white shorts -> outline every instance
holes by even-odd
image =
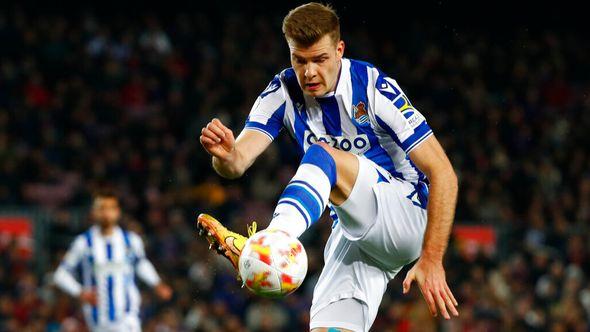
[[[347,200],[339,206],[334,206],[338,219],[326,244],[324,254],[325,265],[315,287],[310,315],[310,328],[325,327],[347,328],[356,331],[368,331],[376,317],[379,306],[388,283],[404,266],[419,257],[426,224],[426,209],[418,205],[415,185],[395,178],[367,158],[357,156],[359,163],[359,172],[354,186]],[[367,307],[362,310],[367,313],[362,316],[362,322],[357,322],[359,315],[346,315],[340,310],[333,310],[335,317],[326,317],[324,309],[340,300],[354,298]],[[334,325],[325,326],[329,322]]]
[[[368,308],[366,304],[354,298],[346,298],[329,304],[316,313],[313,318],[313,328],[318,327],[333,327],[342,328],[353,331],[365,331],[366,329],[365,324]],[[345,321],[341,317],[346,317]]]

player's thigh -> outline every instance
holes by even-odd
[[[379,208],[377,198],[374,191],[374,186],[381,181],[386,181],[385,177],[381,176],[375,164],[366,158],[354,155],[350,155],[358,162],[357,178],[346,200],[339,204],[332,204],[338,216],[338,222],[342,225],[345,235],[348,239],[355,240],[362,238],[376,221]]]
[[[380,263],[388,270],[394,270],[418,258],[420,254],[425,230],[427,223],[427,210],[420,202],[417,195],[415,186],[408,182],[395,179],[391,179],[386,182],[380,182],[373,188],[377,202],[378,214],[373,225],[362,238],[358,240],[358,244],[364,252],[368,254],[376,261]]]
[[[339,205],[332,204],[338,216],[338,223],[342,228],[342,232],[347,239],[357,242],[359,247],[369,256],[382,264],[383,268],[391,275],[400,267],[416,259],[419,255],[426,224],[426,208],[421,204],[415,185],[411,183],[393,177],[367,158],[350,155],[358,161],[357,179],[352,188],[347,199]]]

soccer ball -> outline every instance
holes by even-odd
[[[306,253],[302,244],[297,238],[292,237],[285,232],[277,230],[264,230],[253,235],[248,239],[241,253],[239,260],[239,272],[244,285],[250,290],[257,295],[268,297],[283,297],[295,291],[302,283],[307,272],[308,262]]]

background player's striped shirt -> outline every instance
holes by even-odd
[[[370,64],[360,61],[343,58],[336,88],[334,92],[322,97],[313,97],[304,95],[298,83],[294,70],[290,68],[284,70],[273,79],[256,101],[245,124],[245,129],[257,130],[267,135],[273,141],[284,127],[294,139],[302,155],[314,142],[323,141],[336,148],[363,156],[371,160],[388,172],[387,176],[392,176],[413,183],[416,187],[415,197],[411,198],[417,204],[425,209],[428,193],[428,181],[425,176],[411,161],[408,154],[433,133],[423,115],[413,107],[409,100],[395,81]]]
[[[83,289],[93,289],[97,291],[98,302],[96,306],[85,304],[83,309],[86,320],[90,328],[94,329],[101,326],[115,325],[129,315],[138,316],[140,303],[140,294],[135,282],[135,274],[152,287],[159,283],[160,279],[154,267],[145,255],[143,242],[136,233],[116,227],[112,235],[106,236],[102,235],[98,226],[93,226],[86,232],[76,237],[55,274],[54,279],[57,286],[73,296],[78,296]]]

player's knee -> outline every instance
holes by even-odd
[[[305,153],[303,159],[314,159],[319,158],[330,163],[335,163],[338,158],[337,150],[330,146],[324,142],[319,142],[310,146]]]
[[[308,151],[309,153],[311,149],[324,150],[320,152],[325,156],[329,156],[330,158],[338,168],[345,168],[349,166],[351,162],[351,160],[355,158],[352,153],[343,151],[333,147],[328,144],[324,142],[318,142],[309,147]]]
[[[311,146],[318,146],[325,150],[327,152],[333,157],[334,157],[335,152],[339,151],[325,142],[319,141],[321,142],[317,142]]]
[[[308,155],[317,155],[325,157],[325,158],[334,159],[336,149],[335,149],[326,143],[324,142],[318,142],[313,144],[306,150],[304,158]]]
[[[308,148],[305,154],[302,159],[301,164],[311,164],[316,166],[324,172],[328,178],[331,186],[334,186],[336,183],[337,170],[335,161],[331,154],[320,144],[314,144]]]
[[[345,155],[349,153],[337,149],[331,146],[325,142],[318,142],[314,144],[309,148],[316,146],[316,148],[320,148],[324,151],[329,155],[336,165],[340,164],[346,160],[346,156]]]

